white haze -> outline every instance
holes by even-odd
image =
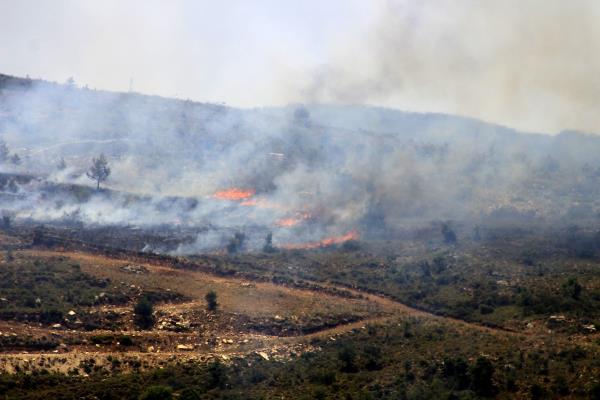
[[[585,221],[600,212],[600,137],[570,132],[555,136],[521,133],[514,130],[469,119],[436,114],[404,113],[387,109],[353,106],[298,105],[281,108],[259,108],[248,110],[124,93],[111,93],[34,81],[8,79],[0,89],[0,136],[23,161],[19,166],[7,162],[0,166],[2,172],[37,176],[35,181],[2,186],[2,209],[22,219],[96,225],[177,226],[202,229],[195,243],[182,246],[178,251],[184,253],[222,247],[236,230],[246,232],[250,248],[260,248],[267,232],[272,231],[275,245],[309,242],[357,231],[364,239],[390,237],[407,228],[447,219],[474,225],[489,218],[572,222],[583,215]],[[95,192],[85,173],[93,156],[106,153],[113,173],[104,186],[119,192]],[[253,204],[215,199],[215,192],[233,187],[256,190]],[[302,219],[293,227],[281,226],[282,219]],[[68,165],[65,171],[56,167],[62,157]]]
[[[39,77],[62,82],[72,75],[78,83],[105,89],[128,90],[131,77],[135,91],[250,107],[305,102],[326,102],[381,105],[406,110],[443,112],[473,117],[531,131],[555,133],[568,128],[600,133],[600,123],[595,103],[600,91],[600,26],[600,3],[594,0],[508,0],[504,1],[440,0],[411,1],[407,0],[255,1],[228,0],[221,2],[185,0],[76,1],[62,0],[1,0],[0,5],[0,72]]]

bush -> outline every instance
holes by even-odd
[[[494,312],[494,308],[488,305],[484,304],[480,304],[479,309],[481,314],[483,315],[490,314]]]
[[[448,224],[443,224],[441,228],[442,236],[443,234],[444,242],[447,244],[456,244],[457,242],[457,237],[454,231],[450,228]]]
[[[358,371],[355,363],[356,359],[356,353],[350,345],[346,345],[340,349],[338,353],[338,359],[342,362],[341,371],[343,372],[347,372],[349,373]]]
[[[238,252],[239,251],[243,250],[245,238],[245,234],[240,232],[236,232],[233,238],[231,238],[226,248],[228,254],[234,254]]]
[[[171,387],[167,386],[150,386],[140,395],[139,400],[169,400],[173,398],[172,391]]]
[[[479,357],[476,361],[475,365],[471,368],[472,385],[476,393],[482,396],[491,396],[494,392],[493,378],[494,372],[494,366],[490,360],[484,357]]]
[[[121,336],[119,343],[124,346],[131,346],[134,344],[133,339],[129,336]]]
[[[277,249],[273,246],[272,239],[272,233],[268,233],[266,237],[265,238],[265,243],[263,247],[263,252],[268,253],[273,253],[277,251]]]
[[[359,242],[355,240],[349,240],[345,242],[341,245],[342,250],[350,252],[360,250],[361,247]]]
[[[2,228],[5,229],[10,229],[12,224],[11,217],[7,215],[3,215],[5,216],[2,216]]]
[[[210,378],[209,383],[209,387],[212,388],[223,387],[226,382],[226,371],[224,366],[218,360],[209,364],[208,369],[209,376]]]
[[[179,396],[179,400],[200,400],[202,391],[198,388],[194,387],[189,387],[187,388],[186,388],[181,392]]]
[[[592,400],[600,400],[600,383],[597,383],[593,385],[589,392],[589,398]]]
[[[579,300],[581,295],[582,289],[582,287],[575,278],[569,278],[561,287],[563,292],[565,296],[571,297],[574,300]]]
[[[336,376],[334,372],[323,368],[320,368],[315,370],[310,373],[309,378],[312,383],[315,383],[329,386],[335,383]]]
[[[534,400],[538,400],[542,399],[547,398],[547,394],[545,389],[543,387],[536,383],[531,386],[530,391],[531,399]]]
[[[456,358],[448,358],[444,359],[442,370],[442,373],[444,377],[451,380],[455,385],[457,389],[462,390],[466,389],[470,385],[469,367],[466,360],[460,356]]]
[[[217,295],[215,291],[211,290],[211,291],[207,293],[205,297],[207,304],[207,309],[210,311],[216,311],[218,307],[217,299]]]
[[[134,308],[135,324],[141,329],[150,329],[154,325],[155,321],[153,313],[153,304],[145,297],[141,297],[138,301]]]

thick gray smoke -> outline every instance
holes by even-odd
[[[528,130],[546,130],[551,134],[567,128],[600,133],[600,119],[596,110],[600,81],[597,72],[600,66],[600,3],[592,0],[514,0],[492,1],[462,0],[388,0],[373,3],[378,5],[377,16],[366,31],[344,36],[331,47],[330,56],[325,66],[312,71],[313,78],[307,86],[301,76],[295,76],[292,82],[302,82],[292,88],[292,94],[301,88],[308,101],[388,105],[396,108],[424,111],[442,111],[501,123]]]
[[[381,108],[313,105],[245,110],[127,93],[99,92],[70,86],[0,77],[0,137],[22,162],[2,161],[2,208],[22,220],[74,222],[93,225],[178,226],[206,228],[196,241],[179,249],[181,253],[221,247],[236,230],[246,232],[249,248],[259,248],[266,233],[272,231],[275,245],[311,242],[355,232],[365,238],[387,236],[407,226],[439,220],[477,221],[492,216],[534,217],[547,220],[565,217],[584,206],[591,212],[600,212],[597,193],[600,167],[600,138],[570,132],[552,136],[523,133],[470,119],[434,114],[405,113]],[[105,153],[113,172],[104,186],[112,190],[97,192],[85,174],[93,157]]]

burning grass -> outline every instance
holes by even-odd
[[[310,249],[323,248],[335,245],[342,244],[346,242],[359,240],[360,236],[359,231],[354,230],[340,236],[334,236],[325,238],[315,242],[285,244],[281,246],[283,249],[290,250]]]
[[[237,201],[247,200],[248,199],[255,195],[256,191],[255,189],[250,189],[238,188],[234,187],[215,192],[213,198],[220,200]]]

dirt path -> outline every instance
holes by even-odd
[[[115,356],[132,361],[133,366],[139,360],[148,368],[173,360],[203,362],[218,359],[226,361],[233,358],[257,356],[267,359],[287,358],[294,354],[315,350],[310,344],[312,339],[336,340],[340,336],[357,329],[366,329],[367,325],[397,322],[403,318],[412,317],[450,325],[461,331],[469,330],[497,336],[530,336],[530,332],[516,332],[484,326],[452,318],[440,316],[411,307],[384,296],[346,287],[312,282],[320,287],[344,291],[361,297],[363,302],[376,305],[377,310],[384,311],[355,322],[341,324],[312,333],[295,336],[272,336],[247,332],[222,332],[220,336],[209,338],[196,332],[175,333],[156,329],[144,332],[117,332],[101,331],[85,332],[58,330],[29,325],[26,330],[24,324],[8,321],[0,322],[0,330],[8,334],[16,333],[26,335],[37,334],[75,336],[88,339],[97,334],[129,334],[143,345],[129,349],[112,345],[98,345],[90,344],[69,346],[50,351],[31,352],[17,351],[0,353],[0,371],[13,372],[18,369],[44,367],[64,374],[73,368],[78,368],[87,360],[93,358],[97,364],[112,368],[110,358]],[[77,251],[24,250],[23,255],[37,257],[62,257],[78,262],[100,267],[118,268],[132,261],[127,259],[113,258]],[[134,263],[147,268],[150,273],[192,275],[189,279],[202,279],[208,281],[240,285],[251,281],[247,278],[218,276],[205,271],[192,271],[175,269],[169,266],[138,262]],[[290,287],[269,282],[251,282],[259,288],[275,287],[290,294],[304,293],[307,298],[336,298],[334,292]],[[156,309],[160,311],[180,312],[204,306],[202,300],[194,299],[186,302],[158,305]],[[114,311],[130,311],[131,307],[110,307]],[[338,300],[353,301],[343,297],[337,297]],[[161,344],[153,345],[158,339],[162,340]]]
[[[529,331],[517,332],[505,329],[486,326],[450,317],[442,316],[412,307],[384,296],[370,293],[356,289],[328,284],[324,285],[318,282],[310,282],[323,287],[348,292],[358,296],[361,296],[369,302],[380,305],[383,310],[389,311],[396,316],[409,316],[419,318],[425,318],[463,328],[471,329],[490,334],[499,335],[530,335]],[[119,265],[130,260],[105,257],[83,252],[62,252],[46,250],[40,251],[36,250],[23,252],[33,255],[64,257],[101,265]],[[387,318],[376,317],[364,319],[358,322],[340,325],[307,335],[305,337],[316,337],[332,335],[350,331],[358,326],[378,322]],[[216,282],[236,282],[241,283],[250,281],[246,278],[234,277],[223,277],[203,271],[193,271],[193,273]],[[274,283],[254,282],[259,285],[276,286],[287,291],[293,291],[308,292],[318,296],[336,297],[330,293],[324,293],[304,288],[292,288]],[[193,300],[192,302],[159,306],[158,309],[186,308],[196,306],[201,302]],[[139,263],[153,272],[164,271],[173,271],[174,269],[167,266],[148,263]],[[175,271],[184,273],[184,271],[176,270]]]

